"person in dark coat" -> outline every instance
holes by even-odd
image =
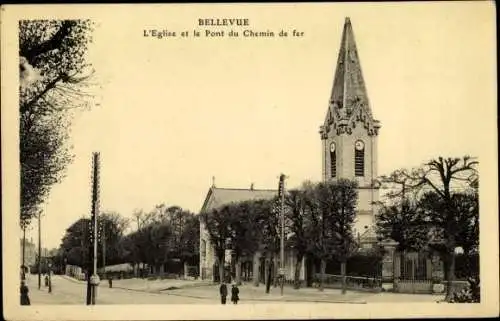
[[[222,283],[219,290],[221,298],[221,304],[226,304],[226,299],[228,292],[227,287],[225,283]]]
[[[232,287],[232,291],[231,289],[232,294],[231,297],[231,301],[234,303],[232,304],[237,304],[239,300],[239,290],[236,284],[233,284]]]
[[[30,301],[28,293],[29,293],[29,290],[24,280],[21,282],[20,291],[20,299],[21,305],[30,305]]]

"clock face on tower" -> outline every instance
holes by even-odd
[[[334,152],[336,148],[335,143],[332,142],[330,145],[330,152]]]
[[[357,141],[355,144],[356,151],[357,150],[363,150],[364,148],[364,143],[361,141]]]

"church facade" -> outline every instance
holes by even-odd
[[[343,178],[357,181],[359,185],[358,196],[359,194],[357,220],[355,227],[355,235],[369,233],[374,221],[376,210],[375,202],[379,201],[379,184],[377,180],[377,141],[380,124],[373,116],[362,72],[361,65],[350,19],[346,17],[337,62],[333,86],[324,123],[320,128],[320,134],[322,142],[322,176],[325,181]]]
[[[355,180],[359,183],[358,192],[357,218],[354,228],[354,234],[359,236],[363,247],[369,247],[377,240],[373,229],[375,220],[376,208],[375,202],[379,200],[379,184],[376,179],[377,175],[377,139],[380,127],[380,123],[373,117],[366,89],[352,27],[350,19],[346,18],[344,25],[331,94],[324,122],[320,127],[322,171],[322,177],[324,181],[334,180],[342,178]],[[256,199],[270,199],[277,195],[277,190],[231,189],[223,189],[212,186],[207,195],[201,211],[205,212],[228,203]],[[200,227],[200,275],[202,279],[214,279],[216,258],[208,233],[202,221]],[[242,269],[254,276],[254,280],[260,278],[259,274],[262,270],[262,259],[258,253],[252,258],[247,258],[248,262]],[[285,277],[289,280],[293,279],[295,265],[293,253],[285,253],[285,264],[286,268]],[[306,271],[312,267],[303,260],[300,279],[304,280],[311,271]],[[228,253],[226,262],[230,262],[230,253]]]

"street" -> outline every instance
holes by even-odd
[[[240,290],[240,300],[239,304],[274,303],[278,302],[291,304],[300,302],[305,303],[346,303],[361,304],[373,302],[435,302],[443,299],[443,296],[384,293],[373,293],[349,291],[343,296],[339,290],[326,289],[321,293],[317,289],[307,288],[296,290],[286,287],[284,297],[280,295],[279,288],[271,288],[271,293],[265,294],[263,286],[257,287],[250,285],[241,285]],[[122,288],[118,288],[125,284],[131,288],[131,283],[142,284],[154,283],[139,279],[133,280],[118,280],[113,283],[114,288],[109,288],[107,282],[102,282],[98,290],[96,304],[100,305],[123,304],[221,304],[217,285],[197,285],[171,290],[159,290],[151,287],[140,289],[137,285],[135,290]],[[30,292],[31,305],[47,304],[84,305],[86,298],[86,283],[63,276],[56,275],[52,277],[52,293],[48,293],[48,288],[44,286],[42,281],[42,288],[38,291],[38,280],[36,275],[30,275],[27,282]],[[165,280],[165,284],[179,284],[183,281]]]
[[[44,286],[43,281],[40,291],[38,288],[38,280],[36,275],[30,275],[28,283],[30,299],[32,305],[43,304],[86,304],[86,284],[82,282],[70,280],[67,278],[56,275],[52,276],[52,293],[48,293],[48,288]],[[218,296],[211,300],[169,295],[161,293],[152,293],[115,288],[108,288],[107,283],[100,285],[97,294],[96,304],[173,304],[204,303],[217,302]]]

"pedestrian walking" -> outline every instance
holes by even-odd
[[[112,276],[108,276],[108,280],[109,288],[112,288]]]
[[[21,305],[30,305],[30,301],[28,293],[29,293],[29,290],[24,280],[22,282],[21,280],[20,293],[20,299]]]
[[[227,287],[225,283],[222,283],[219,290],[221,298],[221,304],[226,304],[226,299],[228,292]]]
[[[231,301],[234,303],[232,304],[237,304],[239,300],[239,290],[236,284],[234,284],[232,285],[231,296]]]

